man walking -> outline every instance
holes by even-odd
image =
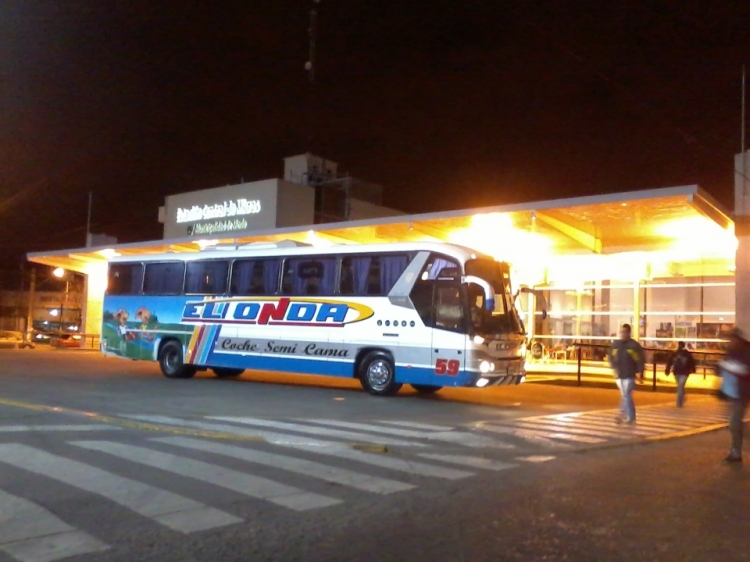
[[[685,400],[685,386],[689,375],[695,373],[695,362],[693,356],[686,348],[685,342],[678,342],[678,350],[672,356],[668,362],[666,368],[666,375],[669,376],[670,371],[674,374],[677,384],[677,400],[676,404],[680,409],[683,405]]]
[[[616,418],[616,423],[635,423],[635,407],[632,394],[635,386],[635,377],[640,373],[643,377],[644,365],[644,352],[639,343],[632,339],[632,330],[630,324],[624,324],[620,331],[620,339],[613,342],[609,352],[609,363],[616,376],[616,382],[621,394],[621,415]]]
[[[718,365],[724,377],[735,379],[732,384],[727,384],[725,388],[732,389],[728,394],[729,408],[729,427],[731,435],[731,447],[730,452],[725,461],[729,463],[737,463],[742,462],[743,432],[744,416],[750,400],[750,344],[739,329],[735,329],[730,333],[728,350],[724,360]]]

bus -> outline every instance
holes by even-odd
[[[509,265],[460,246],[438,243],[402,243],[367,245],[336,245],[322,248],[289,241],[267,244],[217,246],[197,252],[114,257],[108,261],[108,286],[104,297],[101,349],[105,355],[158,362],[165,377],[182,379],[210,369],[219,377],[236,377],[248,369],[356,378],[373,395],[393,395],[406,383],[421,393],[432,393],[443,387],[483,387],[518,384],[525,378],[526,335],[511,286]]]

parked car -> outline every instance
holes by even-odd
[[[0,347],[18,349],[31,348],[35,348],[35,343],[27,339],[22,332],[16,331],[4,331],[0,331]]]
[[[81,348],[82,338],[79,334],[62,334],[58,335],[52,335],[50,342],[53,347],[60,347]]]
[[[35,331],[32,338],[35,343],[50,343],[51,338],[56,334],[49,332]]]

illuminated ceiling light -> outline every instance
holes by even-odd
[[[116,257],[122,255],[115,250],[110,248],[106,249],[105,249],[97,251],[97,253],[106,259],[110,259],[114,257]]]
[[[49,311],[50,316],[57,317],[59,314],[59,310],[55,309],[53,309]]]
[[[201,250],[203,250],[209,247],[217,245],[219,241],[217,240],[198,240],[194,242]]]
[[[57,268],[53,270],[53,274],[55,277],[62,278],[64,277],[66,272],[65,271],[63,268],[57,267],[59,268]]]
[[[305,241],[309,244],[315,247],[329,247],[334,245],[332,242],[322,237],[314,231],[311,230],[307,233]]]

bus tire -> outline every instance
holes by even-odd
[[[159,365],[164,376],[168,378],[181,379],[190,378],[195,375],[196,369],[191,365],[185,365],[183,357],[183,348],[179,341],[172,340],[163,343],[159,352]]]
[[[416,391],[421,394],[432,394],[442,389],[442,386],[429,385],[425,384],[411,384],[410,386]]]
[[[212,370],[217,377],[234,377],[239,376],[244,373],[244,369],[228,368],[212,368]]]
[[[395,381],[395,366],[391,358],[386,353],[374,351],[366,355],[359,364],[359,379],[364,389],[372,395],[381,396],[386,396],[396,394],[403,385]]]

